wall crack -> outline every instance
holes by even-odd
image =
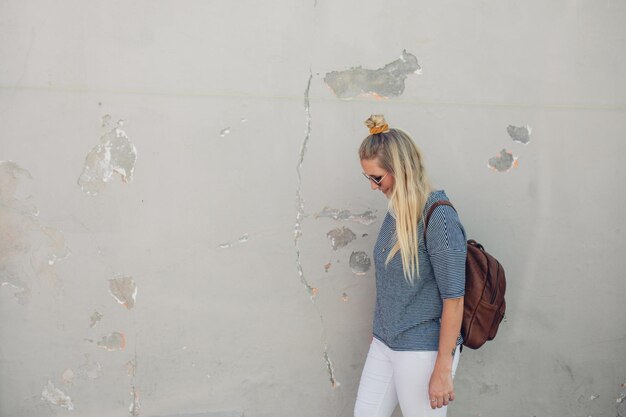
[[[301,253],[299,243],[302,236],[302,222],[305,216],[305,212],[304,208],[305,204],[302,194],[302,167],[311,135],[311,130],[312,120],[310,108],[310,101],[309,97],[312,78],[312,72],[310,71],[304,94],[305,128],[305,136],[300,149],[298,161],[296,168],[297,175],[296,206],[297,210],[294,228],[294,241],[297,271],[301,282],[310,299],[317,311],[322,329],[322,338],[324,346],[323,351],[323,356],[330,381],[331,387],[335,388],[340,385],[336,378],[333,364],[328,352],[328,345],[325,325],[323,316],[317,306],[315,297],[318,293],[318,289],[311,286],[305,276],[301,261]]]

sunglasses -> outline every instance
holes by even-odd
[[[370,181],[374,182],[376,185],[380,185],[381,183],[388,174],[388,173],[382,176],[370,176],[363,172],[362,174]]]

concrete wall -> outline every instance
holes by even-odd
[[[371,113],[384,113],[391,125],[408,130],[424,151],[432,179],[452,197],[470,236],[482,241],[505,265],[508,276],[508,316],[496,340],[477,351],[465,350],[455,382],[458,395],[449,416],[626,416],[626,316],[625,195],[626,1],[337,1],[61,0],[53,2],[5,0],[0,3],[0,196],[0,416],[151,416],[223,411],[253,417],[286,416],[350,416],[370,337],[375,277],[367,265],[387,201],[362,178],[355,150],[367,132],[362,123]]]

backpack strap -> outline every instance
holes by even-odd
[[[438,207],[444,205],[452,207],[456,212],[456,210],[454,207],[449,201],[445,200],[439,200],[432,204],[425,218],[424,225],[424,243],[426,246],[426,232],[429,220],[434,210]]]

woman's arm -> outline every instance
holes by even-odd
[[[438,354],[430,381],[429,386],[429,396],[432,408],[440,408],[445,405],[454,400],[454,391],[452,377],[452,368],[457,339],[460,333],[461,326],[463,315],[463,297],[458,298],[444,299],[440,331]]]

